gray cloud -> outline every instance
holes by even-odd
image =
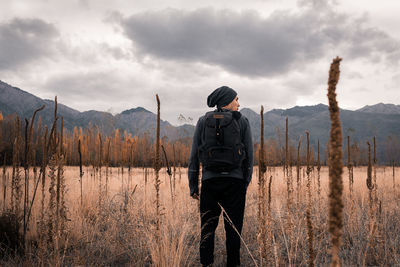
[[[77,64],[84,65],[88,66],[90,64],[97,65],[103,63],[105,59],[126,60],[133,60],[132,52],[128,49],[124,49],[120,47],[116,46],[112,46],[104,41],[100,43],[91,41],[78,45],[73,44],[67,41],[62,42],[64,43],[59,43],[57,48],[59,53],[58,54],[58,58],[64,60]]]
[[[139,79],[122,74],[117,69],[109,68],[105,70],[101,70],[85,72],[79,71],[65,73],[53,76],[48,79],[46,83],[42,85],[42,90],[46,91],[48,95],[58,95],[63,101],[63,103],[82,111],[90,109],[103,110],[112,109],[119,112],[125,109],[141,105],[145,106],[148,104],[145,99],[153,95],[149,92],[143,92],[144,83]]]
[[[174,9],[166,9],[159,11],[150,11],[136,14],[119,20],[126,36],[132,41],[137,55],[183,62],[199,62],[219,66],[232,73],[252,77],[266,77],[285,73],[293,69],[302,69],[303,65],[326,57],[331,58],[338,55],[351,59],[365,58],[376,62],[383,61],[398,63],[400,56],[400,43],[379,29],[372,28],[367,25],[368,20],[364,18],[354,19],[347,15],[334,12],[331,5],[304,5],[300,12],[277,11],[265,18],[255,11],[236,12],[228,10],[217,10],[210,8],[205,8],[192,11],[186,11]]]
[[[110,45],[106,43],[102,43],[98,45],[100,48],[102,53],[101,54],[104,58],[104,55],[109,55],[115,59],[118,60],[128,60],[133,58],[129,50],[127,51],[119,47],[115,46],[110,46]]]
[[[129,87],[134,88],[141,84],[140,82],[129,77],[124,77],[118,74],[118,70],[110,70],[106,71],[83,72],[70,72],[66,74],[57,75],[50,78],[44,86],[48,90],[58,94],[62,94],[72,99],[78,100],[84,96],[84,99],[100,98],[105,97],[108,101],[113,100],[120,99],[127,95],[132,96],[134,91],[128,90],[126,85],[130,83]],[[140,95],[138,91],[136,95]]]
[[[14,18],[13,20],[1,23],[0,26],[0,70],[17,68],[27,63],[39,58],[53,54],[53,45],[58,35],[57,29],[51,24],[39,19],[26,19]]]
[[[390,64],[397,64],[400,58],[400,42],[383,31],[373,27],[368,27],[368,18],[362,16],[362,18],[351,21],[337,28],[337,30],[342,32],[341,37],[339,41],[347,46],[345,57],[354,58],[362,58],[367,57],[373,62],[378,62],[383,61]]]

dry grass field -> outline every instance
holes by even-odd
[[[80,197],[79,167],[64,167],[65,187],[65,205],[67,209],[67,218],[64,226],[57,236],[49,239],[46,226],[46,212],[50,201],[47,187],[45,188],[44,215],[41,215],[41,184],[39,187],[28,231],[25,258],[15,253],[7,253],[0,261],[1,266],[31,265],[59,266],[199,266],[199,203],[193,199],[189,195],[186,169],[177,170],[171,184],[165,169],[160,170],[161,229],[156,231],[157,220],[155,202],[154,170],[138,168],[130,170],[118,168],[103,168],[99,171],[85,166],[82,187],[82,204]],[[358,265],[373,265],[386,266],[400,265],[400,183],[394,178],[392,167],[376,167],[376,185],[371,206],[369,191],[366,185],[367,167],[356,167],[354,171],[354,183],[352,193],[349,188],[347,167],[343,172],[344,188],[344,218],[343,235],[340,257],[343,266]],[[260,252],[258,205],[258,172],[255,166],[252,182],[248,188],[244,223],[242,235],[245,244],[242,243],[241,258],[243,266],[267,265],[272,266],[308,266],[308,242],[306,216],[307,199],[305,166],[300,171],[300,183],[297,185],[296,168],[289,169],[289,176],[293,181],[292,204],[288,210],[287,179],[282,167],[268,167],[265,177],[272,177],[271,190],[271,214],[267,230],[270,234],[266,243],[268,251],[267,262],[261,261]],[[312,202],[311,214],[314,236],[315,266],[328,265],[330,261],[330,239],[328,229],[328,167],[322,167],[319,173],[316,168],[310,173]],[[216,234],[215,266],[225,266],[225,243],[223,223],[221,218]],[[7,208],[10,204],[10,179],[8,179],[6,201],[0,206]],[[31,171],[30,187],[33,191],[34,176]],[[11,177],[11,169],[7,169],[7,176]],[[400,171],[398,167],[395,171],[397,176]],[[53,248],[56,240],[57,249]],[[3,197],[4,186],[1,191]]]

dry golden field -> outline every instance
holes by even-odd
[[[46,183],[44,205],[44,215],[41,215],[41,183],[38,189],[27,236],[27,257],[21,257],[17,254],[7,254],[0,262],[1,266],[31,265],[60,266],[199,266],[199,236],[200,232],[198,202],[190,197],[188,186],[186,169],[176,170],[175,177],[175,190],[172,183],[173,200],[171,196],[171,184],[165,169],[160,170],[161,234],[157,235],[156,226],[154,170],[138,168],[133,169],[109,168],[107,174],[104,166],[99,172],[90,167],[84,167],[82,203],[80,197],[79,167],[64,167],[64,177],[66,182],[65,205],[67,209],[67,218],[64,230],[60,230],[58,236],[49,239],[46,226],[49,202],[48,183]],[[346,167],[343,174],[344,188],[344,220],[343,235],[340,257],[342,265],[370,265],[391,266],[400,264],[400,183],[394,178],[392,167],[376,167],[376,185],[371,208],[369,202],[369,191],[366,185],[367,167],[356,167],[354,171],[354,182],[353,193],[349,192],[348,173]],[[271,218],[269,222],[270,238],[266,241],[268,252],[266,266],[308,266],[308,240],[306,218],[307,196],[305,166],[300,170],[300,183],[298,187],[295,166],[288,172],[293,182],[293,202],[288,213],[287,179],[282,167],[268,167],[265,178],[272,177],[271,190]],[[311,179],[313,242],[316,266],[327,265],[330,261],[330,241],[327,218],[328,214],[328,167],[322,167],[319,174],[316,168],[310,174]],[[255,166],[252,182],[248,188],[244,224],[242,235],[244,242],[241,251],[242,266],[261,266],[259,229],[258,206],[258,172]],[[225,266],[224,230],[221,218],[216,235],[215,266]],[[10,204],[10,183],[11,169],[7,169],[6,203],[1,202],[1,208],[7,209]],[[30,177],[30,189],[32,195],[35,177],[31,170]],[[396,168],[394,175],[398,176],[400,169]],[[4,184],[1,191],[3,197]]]

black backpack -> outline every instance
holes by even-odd
[[[205,123],[201,137],[202,141],[199,150],[199,157],[200,161],[205,168],[205,169],[217,172],[226,172],[241,167],[243,161],[245,157],[245,153],[244,146],[241,140],[240,126],[238,121],[241,115],[238,111],[227,111],[217,110],[215,111],[207,112],[205,116]]]

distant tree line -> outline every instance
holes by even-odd
[[[99,167],[107,165],[113,167],[151,167],[154,161],[155,145],[149,131],[139,136],[134,136],[126,131],[122,132],[116,128],[111,135],[104,135],[97,126],[90,126],[85,129],[74,127],[72,132],[62,127],[62,120],[58,120],[57,124],[59,141],[63,143],[65,160],[65,165],[79,165],[78,142],[81,141],[82,163],[87,166]],[[23,162],[25,143],[26,145],[24,122],[16,115],[8,115],[4,119],[0,112],[0,163],[8,165],[12,165],[14,150],[18,149],[21,162]],[[167,136],[163,136],[160,143],[164,146],[170,165],[187,167],[192,141],[192,137],[186,137],[175,140],[169,140]],[[42,148],[50,131],[47,126],[42,124],[40,115],[32,128],[32,137],[29,141],[30,149],[27,159],[31,166],[40,166],[43,154]],[[266,163],[271,166],[284,165],[286,154],[282,136],[277,132],[276,138],[265,139],[264,150]],[[400,140],[398,136],[388,136],[384,144],[377,144],[385,158],[377,159],[377,163],[391,165],[400,161]],[[350,148],[351,161],[353,166],[368,165],[368,150],[367,145],[350,139],[350,146],[346,144],[346,138],[343,142],[344,156],[343,162],[347,162],[348,149]],[[298,141],[288,140],[288,163],[293,166],[297,164],[297,155],[299,151],[300,165],[306,165],[306,156],[305,146],[300,142],[300,152]],[[311,162],[316,165],[319,152],[320,156],[320,165],[327,165],[327,144],[320,144],[319,151],[311,149]],[[255,164],[258,164],[258,156],[259,142],[255,141],[254,146],[254,152]],[[162,163],[165,167],[165,156]]]

